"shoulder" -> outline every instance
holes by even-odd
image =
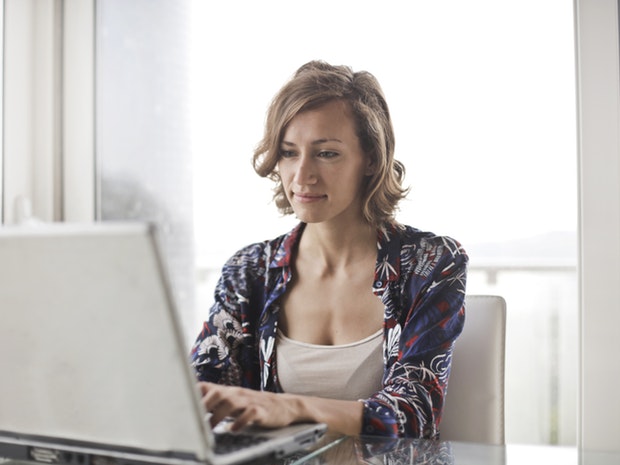
[[[443,235],[439,235],[429,231],[425,231],[406,225],[397,225],[396,229],[401,238],[401,243],[404,248],[415,248],[423,252],[429,252],[434,251],[439,252],[443,255],[454,256],[463,256],[464,260],[468,258],[465,250],[459,241],[449,236]]]
[[[397,243],[403,248],[414,248],[423,250],[432,249],[441,249],[454,255],[467,255],[460,242],[448,236],[436,234],[432,232],[419,229],[412,226],[398,223],[392,223],[386,225],[379,230],[380,236],[380,243],[389,244]]]
[[[288,257],[297,240],[299,232],[300,225],[292,230],[275,238],[249,244],[236,251],[227,261],[223,267],[228,270],[239,269],[264,269],[270,266],[274,262],[282,260]]]
[[[435,269],[455,266],[465,267],[468,261],[467,253],[459,242],[451,237],[423,230],[407,225],[394,223],[387,225],[381,229],[380,240],[380,247],[392,263],[398,262],[402,272],[425,276],[431,274]]]

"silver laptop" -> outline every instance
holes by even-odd
[[[236,436],[228,452],[217,453],[219,437],[209,427],[199,397],[162,262],[152,228],[143,224],[115,223],[95,223],[86,225],[56,224],[0,228],[0,457],[49,463],[67,463],[79,465],[126,465],[136,463],[175,464],[231,464],[268,456],[279,457],[304,448],[319,439],[325,430],[324,424],[304,424],[278,430],[256,432],[261,437],[250,440]]]

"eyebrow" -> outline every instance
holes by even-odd
[[[319,145],[324,143],[331,142],[343,143],[340,139],[334,138],[322,138],[311,142],[312,145]],[[284,145],[290,146],[294,146],[297,144],[283,140],[281,143]]]

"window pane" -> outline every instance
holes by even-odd
[[[472,257],[467,292],[503,294],[508,303],[506,422],[508,442],[574,444],[576,440],[577,339],[576,214],[576,141],[572,3],[559,0],[498,2],[494,0],[449,1],[341,2],[317,0],[301,12],[295,3],[279,0],[256,2],[210,2],[198,0],[109,0],[97,3],[97,145],[100,219],[148,219],[159,224],[189,344],[211,304],[213,286],[223,262],[239,247],[286,232],[296,223],[292,217],[281,218],[271,202],[271,183],[254,174],[250,161],[254,146],[260,140],[266,107],[275,92],[300,64],[316,58],[371,71],[381,81],[392,110],[397,140],[397,157],[405,163],[411,192],[398,217],[401,222],[459,239]]]
[[[96,145],[99,192],[99,217],[103,220],[145,220],[157,223],[176,298],[185,318],[184,326],[187,333],[194,333],[192,322],[194,283],[192,163],[189,139],[188,84],[188,2],[157,0],[108,0],[97,3],[96,68]]]

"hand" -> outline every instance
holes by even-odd
[[[210,424],[214,426],[227,416],[235,419],[231,426],[231,430],[237,431],[251,424],[272,428],[286,426],[295,422],[304,420],[301,416],[300,405],[295,396],[259,391],[240,387],[226,386],[205,382],[199,382],[198,384],[202,397],[201,401],[207,411],[211,413]]]

